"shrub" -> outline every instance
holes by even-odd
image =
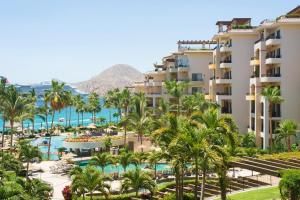
[[[300,170],[292,169],[287,169],[289,170],[284,170],[281,172],[282,178],[279,184],[280,192],[282,199],[288,199],[295,200],[300,199],[300,189],[299,191],[300,183]]]
[[[184,193],[183,198],[183,200],[193,200],[194,198],[194,197],[192,193]],[[176,198],[175,194],[170,194],[166,196],[161,200],[175,200]]]

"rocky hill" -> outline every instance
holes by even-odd
[[[118,65],[114,65],[107,69],[103,71],[99,74],[93,77],[89,80],[74,84],[75,87],[81,91],[88,93],[92,92],[96,92],[100,95],[105,95],[105,93],[109,90],[116,88],[120,88],[120,89],[128,86],[132,86],[134,82],[143,80],[143,74],[131,66],[124,64],[116,64]]]

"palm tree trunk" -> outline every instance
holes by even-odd
[[[2,132],[3,130],[2,135],[2,147],[4,147],[4,140],[5,126],[5,120],[3,116],[3,123]]]
[[[269,140],[269,144],[270,152],[272,152],[273,142],[273,135],[272,131],[273,133],[272,126],[272,105],[269,101],[269,138],[270,136]]]
[[[136,189],[135,192],[135,196],[138,197],[138,189]]]
[[[183,192],[184,178],[184,163],[182,163],[181,171],[181,175],[180,190],[180,199],[183,199]]]
[[[289,135],[287,141],[288,145],[287,143],[288,148],[288,152],[292,151],[291,150],[291,139]]]
[[[180,200],[179,193],[179,175],[178,166],[176,166],[175,169],[175,175],[176,189],[176,200]]]
[[[23,119],[21,123],[22,135],[24,135],[24,123]]]
[[[127,145],[127,140],[126,142],[127,136],[127,127],[125,124],[124,129],[124,147],[128,146]]]
[[[49,130],[48,121],[48,112],[46,112],[45,120],[46,124],[46,128],[47,134],[49,134]]]
[[[52,114],[52,118],[51,129],[51,133],[49,135],[49,141],[48,146],[47,159],[50,160],[50,155],[51,141],[52,137],[51,139],[52,131],[54,131],[53,128],[54,122],[53,124],[54,120],[55,111],[53,109]]]
[[[11,134],[10,143],[10,147],[12,150],[13,142],[13,131],[14,121],[12,120],[10,120],[10,125],[11,131],[10,135]]]
[[[34,117],[36,116],[33,116],[32,124],[33,130],[33,134],[35,134],[35,122]]]
[[[83,112],[81,112],[81,116],[82,115],[81,117],[82,119],[81,118],[82,124],[83,127]]]
[[[156,182],[157,172],[157,164],[155,162],[154,167],[154,172],[155,180]]]
[[[112,119],[111,112],[111,108],[109,108],[109,121],[111,124],[111,117]]]
[[[28,177],[29,165],[29,160],[27,160],[26,173],[26,178],[28,181]]]
[[[65,126],[69,125],[68,124],[68,109],[66,107],[65,112],[65,119],[66,117],[65,122]]]
[[[71,126],[71,122],[72,112],[72,107],[70,105],[69,110],[69,126]]]
[[[201,196],[200,200],[204,200],[205,189],[206,179],[206,171],[207,173],[206,163],[204,163],[203,166],[202,170],[202,174],[203,178],[202,176],[201,192]]]
[[[199,182],[199,176],[198,161],[198,157],[196,157],[195,160],[195,182],[194,195],[194,199],[197,199],[197,194]]]
[[[221,200],[227,200],[226,189],[227,189],[226,184],[227,184],[226,181],[226,170],[219,173],[219,182],[221,194]]]
[[[90,192],[90,199],[92,200],[93,198],[93,192]]]

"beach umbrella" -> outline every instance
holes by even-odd
[[[88,125],[87,128],[92,129],[96,129],[97,128],[95,124],[93,123],[92,123]]]

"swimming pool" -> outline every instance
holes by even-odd
[[[108,174],[115,173],[121,173],[125,171],[121,165],[114,166],[116,165],[108,165],[104,168],[104,172]],[[157,165],[157,171],[170,171],[171,169],[171,167],[166,163],[160,163],[158,164]],[[88,165],[89,161],[79,161],[81,162],[77,163],[79,166],[84,168],[85,167]],[[126,171],[135,169],[135,165],[131,164],[128,167],[127,165]],[[146,163],[144,163],[140,165],[141,170],[142,169],[144,169],[150,165]],[[100,167],[96,167],[100,170],[102,169]]]
[[[57,149],[61,147],[63,147],[63,142],[66,137],[67,136],[52,136],[51,140],[50,155],[50,160],[59,160],[58,153]],[[48,146],[40,146],[41,142],[42,144],[44,140],[45,141],[49,142],[49,137],[42,137],[37,139],[36,139],[31,142],[32,145],[37,146],[38,146],[40,150],[42,153],[42,157],[43,159],[47,159]]]

